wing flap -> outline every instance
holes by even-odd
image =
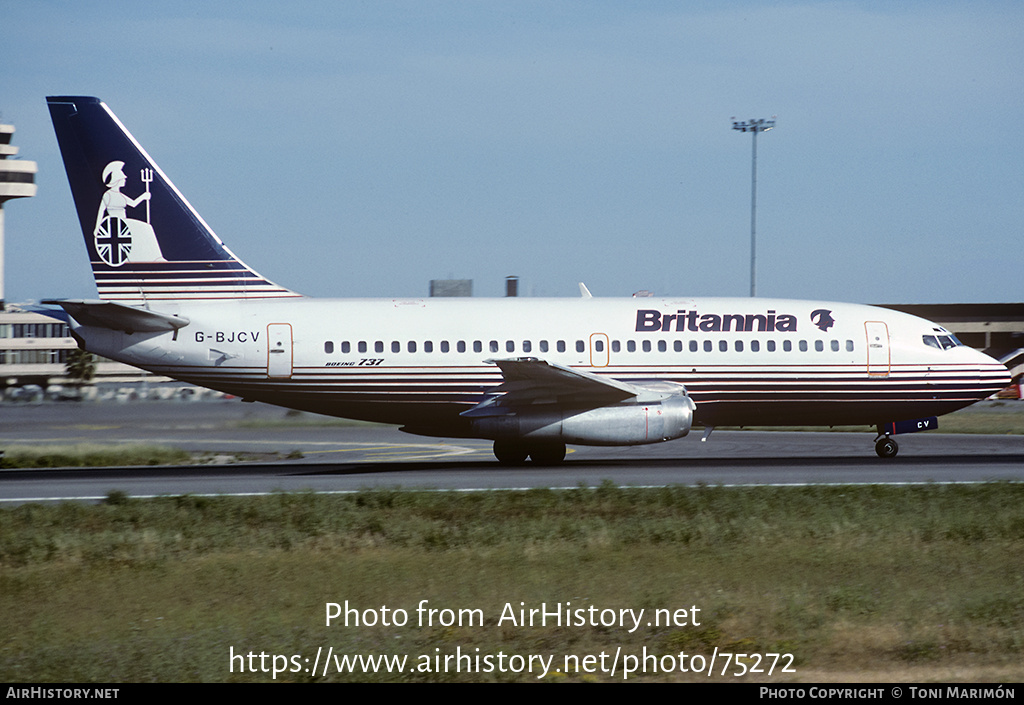
[[[636,394],[635,388],[625,383],[536,358],[515,358],[500,360],[487,360],[500,368],[504,377],[504,383],[492,391],[524,397],[532,395],[541,396],[560,396],[564,394],[605,397],[611,400],[625,399]]]
[[[669,382],[658,382],[650,384],[633,384],[535,358],[511,358],[486,361],[499,366],[505,381],[490,391],[495,395],[460,415],[470,417],[508,414],[511,408],[546,403],[578,407],[596,407],[614,404],[632,399],[645,403],[686,392],[684,386]]]

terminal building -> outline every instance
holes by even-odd
[[[0,399],[37,399],[46,396],[57,397],[68,392],[68,387],[76,381],[67,376],[67,364],[69,357],[78,347],[65,323],[40,313],[23,310],[17,305],[9,305],[0,312]],[[93,382],[111,386],[123,385],[156,384],[169,381],[125,364],[95,357],[95,366]]]

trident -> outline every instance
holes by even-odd
[[[150,194],[150,189],[149,185],[153,180],[153,170],[148,168],[142,168],[140,178],[146,185],[146,194]],[[146,199],[146,222],[150,224],[150,199]]]

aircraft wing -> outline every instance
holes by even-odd
[[[187,326],[190,322],[188,318],[170,315],[109,301],[64,299],[66,300],[45,300],[43,304],[59,305],[72,317],[82,325],[106,328],[131,334],[137,332],[154,332],[171,331]]]
[[[651,401],[686,392],[682,385],[666,382],[636,385],[534,358],[515,358],[499,360],[487,360],[501,368],[504,382],[490,391],[497,395],[462,413],[464,417],[482,416],[507,413],[507,408],[542,403],[599,407],[631,399],[641,402]]]
[[[631,385],[535,358],[517,358],[501,360],[489,360],[500,368],[504,377],[504,383],[492,391],[526,401],[546,397],[576,396],[602,397],[612,401],[628,398],[636,394],[636,390]]]

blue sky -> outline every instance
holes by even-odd
[[[44,100],[45,95],[96,94],[108,104],[225,242],[251,266],[281,284],[314,296],[424,296],[433,278],[472,278],[477,295],[501,295],[505,275],[519,274],[525,294],[574,297],[581,280],[598,296],[627,296],[641,288],[668,295],[748,295],[751,135],[731,131],[731,118],[777,117],[777,129],[758,138],[758,292],[761,296],[904,303],[1024,300],[1019,245],[1024,212],[1024,133],[1016,125],[1024,103],[1024,4],[1016,2],[322,2],[64,2],[0,0],[0,120],[15,124],[22,157],[39,162],[39,196],[6,204],[7,301],[96,295]]]

